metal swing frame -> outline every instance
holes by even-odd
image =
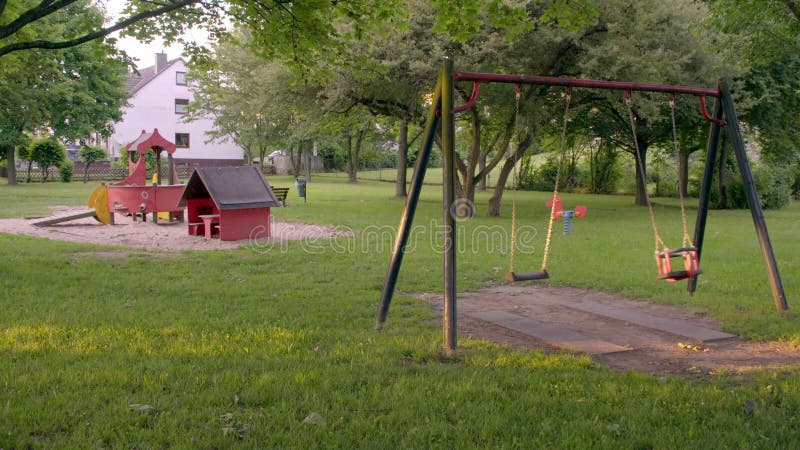
[[[457,343],[456,302],[457,298],[456,275],[456,221],[451,212],[451,207],[455,202],[456,173],[455,158],[455,113],[467,110],[477,102],[481,83],[498,83],[542,85],[612,90],[625,92],[638,91],[667,93],[673,95],[692,95],[698,97],[702,116],[711,123],[708,141],[706,158],[693,239],[696,250],[696,264],[700,261],[708,212],[710,193],[716,164],[721,128],[727,127],[734,149],[746,196],[765,263],[775,304],[779,314],[789,309],[767,229],[731,95],[725,82],[714,88],[536,76],[464,72],[454,72],[452,59],[444,58],[432,97],[432,103],[428,111],[421,147],[418,154],[405,207],[401,217],[395,242],[376,314],[376,329],[382,329],[386,320],[410,233],[430,155],[438,132],[440,131],[443,154],[443,251],[444,281],[443,324],[444,348],[448,353],[456,350]],[[473,82],[472,96],[466,104],[458,106],[454,104],[454,84],[460,81]],[[697,288],[697,274],[688,278],[687,291],[692,294]],[[713,115],[707,114],[705,97],[716,98]]]

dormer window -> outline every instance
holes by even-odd
[[[186,73],[184,72],[176,72],[176,85],[186,85]]]
[[[188,103],[189,103],[188,99],[175,99],[175,114],[181,114],[179,115],[187,114],[188,112]]]

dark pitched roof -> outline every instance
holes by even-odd
[[[160,72],[156,73],[156,65],[143,68],[138,70],[138,74],[135,72],[129,73],[128,79],[126,81],[126,90],[131,95],[135,93],[143,87],[153,79],[160,73],[182,58],[176,58],[167,62],[167,65]]]
[[[218,209],[223,210],[269,207],[281,206],[271,188],[260,171],[256,166],[235,166],[233,167],[199,167],[195,169],[186,186],[178,205],[186,206],[187,200],[195,198],[206,198],[211,197]]]

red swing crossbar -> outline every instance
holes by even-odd
[[[675,282],[689,278],[692,278],[703,272],[699,267],[699,262],[697,248],[693,247],[686,247],[670,250],[668,249],[661,252],[657,252],[655,256],[658,272],[658,278],[671,282]],[[673,270],[672,265],[672,258],[681,258],[683,261],[683,270]]]

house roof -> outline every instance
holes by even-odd
[[[132,95],[138,91],[155,78],[158,74],[163,72],[177,61],[182,60],[182,58],[176,58],[167,62],[166,66],[159,72],[156,72],[156,67],[155,65],[143,68],[138,70],[138,74],[135,72],[129,73],[128,79],[126,81],[126,89],[129,94]]]
[[[267,182],[257,166],[234,166],[232,167],[198,167],[192,174],[177,205],[184,207],[189,199],[210,197],[214,202],[219,210],[230,210],[281,206]]]

